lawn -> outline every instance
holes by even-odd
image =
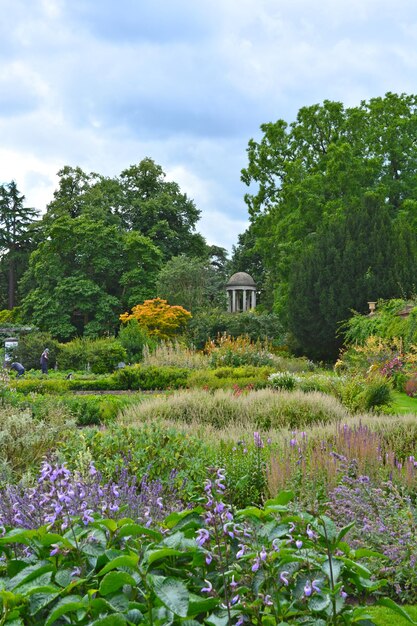
[[[408,413],[417,414],[417,398],[412,398],[403,392],[393,391],[392,395],[393,397],[393,401],[389,408],[389,412],[395,414],[406,414]]]

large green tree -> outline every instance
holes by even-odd
[[[288,323],[296,343],[295,347],[312,358],[330,360],[335,358],[342,344],[342,338],[338,332],[339,323],[348,318],[354,310],[363,313],[367,313],[369,301],[411,295],[415,287],[415,278],[417,270],[417,260],[415,238],[408,223],[402,219],[392,220],[384,197],[368,192],[360,203],[348,208],[343,218],[334,220],[322,226],[317,233],[309,238],[292,269],[289,282]]]
[[[161,252],[149,239],[138,233],[124,231],[120,227],[97,220],[85,214],[74,217],[63,215],[49,224],[44,233],[45,239],[31,255],[28,269],[21,282],[22,293],[26,294],[22,302],[22,313],[42,330],[47,330],[60,339],[66,339],[83,334],[94,336],[113,331],[118,327],[119,312],[153,295],[155,290],[155,281],[160,265]]]
[[[301,108],[294,123],[289,124],[283,120],[262,125],[263,136],[259,142],[251,140],[248,147],[248,166],[242,172],[242,179],[252,190],[245,196],[256,239],[256,249],[260,254],[275,287],[275,309],[285,317],[288,312],[288,282],[293,264],[305,247],[306,243],[322,225],[342,218],[349,207],[361,204],[364,194],[371,191],[384,198],[384,204],[391,219],[402,213],[414,220],[417,195],[417,96],[387,93],[385,97],[372,99],[352,108],[345,108],[341,103],[326,101],[322,104]]]
[[[0,185],[0,268],[3,275],[3,284],[7,289],[7,298],[5,292],[1,298],[3,306],[12,309],[16,304],[17,283],[27,266],[29,254],[32,247],[33,226],[37,214],[37,210],[25,206],[25,197],[19,193],[15,180],[9,183]]]

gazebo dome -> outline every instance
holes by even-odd
[[[254,281],[252,277],[248,273],[244,272],[237,272],[231,276],[225,288],[227,288],[251,287],[255,288],[256,286]]]

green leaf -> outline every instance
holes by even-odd
[[[47,572],[51,572],[56,568],[51,562],[45,561],[40,561],[23,569],[15,576],[9,580],[8,587],[10,589],[15,589],[21,585],[35,579],[41,575]]]
[[[347,568],[363,577],[368,578],[370,578],[371,574],[370,572],[365,566],[350,559],[345,557],[340,557],[340,558],[347,567]]]
[[[121,537],[134,536],[132,537],[144,535],[150,537],[156,541],[160,541],[163,537],[163,535],[156,531],[134,523],[124,525],[120,528],[118,533],[118,537],[123,538]]]
[[[181,617],[186,617],[188,614],[189,598],[189,593],[184,583],[179,580],[172,577],[154,576],[150,577],[155,594],[163,604],[175,614]]]
[[[174,556],[179,556],[183,555],[183,552],[172,548],[162,548],[160,549],[147,551],[145,555],[144,561],[151,565],[156,561],[167,557]]]
[[[41,592],[39,593],[34,593],[30,598],[30,610],[29,608],[30,615],[34,616],[35,615],[49,604],[55,600],[59,597],[60,593],[53,593]]]
[[[31,545],[33,538],[39,533],[35,530],[24,530],[17,528],[7,532],[4,536],[0,538],[0,545],[7,545],[15,543],[22,543],[26,545]]]
[[[285,506],[289,502],[294,499],[294,492],[290,490],[282,490],[276,497],[265,502],[265,508],[272,507],[277,506],[275,505],[281,506]]]
[[[127,620],[135,625],[140,623],[143,619],[143,614],[139,609],[135,608],[130,608],[128,612],[127,613]]]
[[[70,595],[60,600],[53,610],[49,614],[44,626],[49,626],[55,622],[58,618],[69,613],[82,609],[87,607],[87,600],[75,595]]]
[[[206,617],[206,623],[210,626],[228,626],[229,622],[229,620],[227,612],[223,611],[222,612],[216,613],[211,614],[207,619]]]
[[[374,550],[369,549],[365,548],[360,548],[355,550],[354,554],[356,559],[357,558],[370,557],[374,557],[384,559],[386,558],[383,554]]]
[[[325,573],[329,580],[331,580],[331,569],[333,576],[333,582],[336,583],[340,575],[344,563],[337,559],[331,556],[331,561],[327,560],[322,564],[321,569]],[[331,563],[331,568],[329,567]]]
[[[326,596],[317,595],[310,598],[310,599],[308,603],[309,608],[313,611],[316,612],[321,612],[325,610],[330,604],[330,597],[326,595]]]
[[[103,526],[111,532],[115,532],[116,531],[118,526],[116,522],[116,521],[109,519],[102,519],[93,523],[92,522],[92,526],[96,526],[98,527]]]
[[[64,588],[66,587],[72,582],[73,578],[71,575],[71,570],[69,569],[59,569],[56,573],[54,579],[55,577],[55,582],[59,585]]]
[[[189,596],[189,604],[188,615],[193,616],[212,610],[218,606],[219,602],[219,598],[207,597],[203,597],[190,593]]]
[[[343,527],[339,532],[337,536],[336,543],[338,544],[349,531],[355,524],[355,521],[354,521],[349,524]]]
[[[117,557],[113,559],[108,563],[99,571],[98,575],[101,576],[114,569],[125,567],[135,569],[139,559],[138,555],[123,555]]]
[[[91,626],[126,626],[127,622],[125,616],[120,613],[115,613],[108,616],[99,619],[92,622]]]
[[[105,596],[109,594],[117,591],[126,584],[135,587],[136,583],[135,579],[129,574],[123,571],[111,571],[105,575],[100,584],[99,589],[101,595]]]
[[[175,512],[170,514],[165,520],[165,526],[170,529],[174,527],[180,523],[186,520],[186,518],[192,517],[194,520],[199,521],[201,526],[202,521],[199,515],[203,510],[203,508],[199,506],[191,510],[187,510],[180,512]]]
[[[52,572],[45,572],[36,578],[32,579],[27,582],[20,584],[18,588],[18,593],[24,595],[30,591],[35,587],[39,587],[47,585],[50,585],[52,576]],[[54,590],[59,591],[59,587]]]

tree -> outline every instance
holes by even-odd
[[[360,205],[350,207],[343,219],[326,224],[310,240],[294,265],[289,282],[288,320],[290,330],[295,338],[298,349],[312,358],[330,360],[336,358],[343,340],[338,334],[338,326],[351,315],[352,310],[364,313],[368,310],[367,301],[412,295],[417,267],[416,246],[408,226],[401,221],[393,223],[384,199],[372,193],[367,193]]]
[[[284,120],[262,125],[263,136],[260,142],[250,140],[248,148],[248,166],[242,172],[242,182],[256,189],[245,197],[257,238],[256,249],[261,255],[275,288],[275,310],[281,313],[285,320],[288,316],[288,283],[293,264],[309,240],[325,224],[342,217],[355,203],[359,206],[368,190],[383,198],[391,220],[396,218],[400,212],[408,213],[411,200],[417,200],[417,155],[414,147],[417,140],[417,96],[398,95],[389,93],[383,98],[375,98],[356,107],[345,109],[341,103],[326,101],[322,104],[301,108],[294,123],[288,125]]]
[[[215,266],[207,259],[191,258],[183,255],[172,258],[163,266],[158,276],[157,285],[158,296],[167,300],[171,305],[180,305],[193,312],[205,308],[210,308],[218,306],[225,308],[226,301],[225,294],[225,278],[224,271]]]
[[[135,319],[139,322],[140,326],[144,327],[150,335],[164,340],[171,339],[185,328],[188,322],[192,318],[191,313],[180,306],[170,306],[167,301],[159,298],[155,298],[144,302],[133,307],[131,314],[127,313],[120,315],[120,320],[125,323]]]
[[[154,163],[153,159],[145,158],[139,164],[128,168],[122,172],[119,179],[123,195],[119,213],[125,227],[130,230],[138,230],[155,242],[161,250],[165,261],[182,253],[192,256],[204,256],[206,246],[203,237],[199,234],[194,232],[200,213],[193,201],[181,192],[177,183],[165,181],[165,174],[160,166]]]
[[[0,185],[0,243],[1,265],[6,268],[8,290],[7,307],[12,310],[16,303],[16,290],[17,282],[26,267],[31,246],[31,229],[34,223],[37,213],[35,209],[24,206],[24,196],[19,193],[16,183],[13,181],[8,184]]]
[[[86,214],[73,218],[63,215],[45,227],[45,239],[31,255],[28,269],[22,280],[21,287],[25,295],[22,302],[22,313],[42,330],[47,330],[60,339],[65,340],[77,335],[97,336],[106,333],[112,333],[117,329],[119,312],[129,303],[134,295],[146,295],[153,292],[160,261],[160,253],[150,240],[136,233],[126,233],[117,226],[93,219]]]

